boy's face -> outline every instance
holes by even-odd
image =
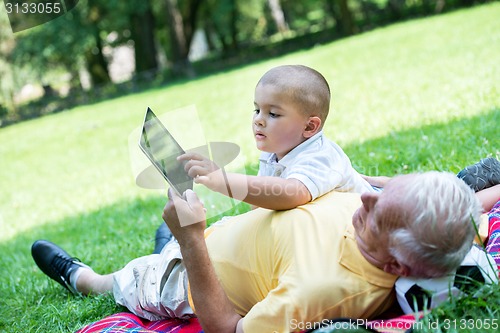
[[[255,113],[253,119],[253,130],[256,142],[257,148],[262,151],[276,154],[279,159],[283,158],[286,154],[306,139],[303,134],[307,126],[309,117],[302,111],[298,105],[294,104],[286,94],[278,88],[273,85],[267,84],[258,84],[255,90]]]

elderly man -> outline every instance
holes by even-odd
[[[479,221],[481,207],[472,190],[454,175],[436,172],[395,177],[389,182],[383,192],[359,194],[331,192],[306,205],[287,211],[255,210],[229,219],[224,223],[205,229],[205,210],[193,191],[186,192],[184,199],[169,191],[169,200],[164,208],[163,217],[176,239],[168,243],[161,253],[135,259],[119,271],[108,275],[97,274],[87,266],[71,258],[61,249],[48,241],[37,241],[32,248],[33,257],[41,270],[71,291],[86,294],[112,291],[117,302],[128,307],[133,313],[148,319],[197,316],[205,332],[289,332],[326,318],[343,317],[371,318],[385,311],[391,304],[391,291],[397,276],[435,277],[446,274],[458,266],[471,246],[474,235],[473,221]]]

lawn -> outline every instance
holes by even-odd
[[[250,123],[253,110],[253,89],[258,79],[267,69],[280,64],[305,64],[322,72],[330,83],[333,95],[331,113],[325,126],[325,133],[342,146],[360,172],[375,175],[387,175],[437,169],[454,172],[486,156],[500,157],[500,80],[500,2],[444,15],[402,23],[292,54],[191,81],[175,84],[74,109],[0,129],[0,254],[0,332],[71,332],[85,324],[120,310],[109,296],[94,298],[73,298],[42,274],[31,260],[30,245],[37,239],[51,239],[101,272],[116,270],[131,259],[152,252],[155,228],[161,223],[161,211],[165,202],[165,191],[141,189],[135,183],[131,160],[129,137],[142,120],[147,105],[160,114],[193,104],[198,112],[192,123],[202,127],[205,141],[229,141],[241,146],[240,158],[248,173],[255,172],[258,152],[254,146]],[[497,287],[483,312],[473,312],[474,316],[499,317],[500,297]],[[470,311],[480,304],[470,301],[440,310],[444,317]],[[208,206],[212,216],[221,210],[211,195],[203,192],[203,200],[215,203]],[[181,142],[194,135],[188,129],[177,133]]]

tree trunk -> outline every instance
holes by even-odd
[[[135,70],[136,74],[144,71],[157,70],[158,66],[157,57],[157,51],[155,43],[154,24],[154,18],[149,1],[145,2],[146,7],[143,11],[138,13],[136,12],[131,14],[131,37],[134,42],[135,64]]]
[[[198,20],[197,21],[197,16],[202,0],[191,0],[188,5],[187,10],[185,14],[183,22],[184,24],[184,33],[186,37],[187,45],[190,46],[195,33]]]
[[[355,34],[358,32],[356,25],[354,23],[353,15],[348,5],[348,0],[331,0],[326,3],[332,15],[336,22],[336,31],[341,35],[347,36]]]
[[[268,4],[271,11],[271,14],[278,30],[281,34],[285,33],[289,30],[287,22],[286,22],[284,13],[281,6],[280,0],[268,0]]]
[[[233,50],[237,50],[238,48],[238,41],[237,36],[238,32],[237,28],[238,14],[237,2],[236,0],[232,0],[231,3],[231,14],[230,21],[231,41],[231,46]]]
[[[446,2],[445,0],[437,0],[436,3],[434,12],[437,14],[443,13],[442,12],[445,6]]]
[[[354,23],[353,15],[348,5],[348,0],[337,0],[340,10],[341,23],[343,32],[346,35],[352,35],[356,33],[357,33],[357,28]]]
[[[95,42],[94,47],[86,51],[85,56],[86,63],[92,85],[101,85],[111,82],[107,65],[107,62],[102,52],[103,47],[99,29],[97,23],[102,19],[102,10],[99,6],[98,1],[88,1],[89,11],[88,22],[86,22],[90,29]]]
[[[402,19],[403,15],[403,9],[404,5],[402,0],[389,0],[387,4],[388,9],[391,16],[393,20],[398,20]]]
[[[170,38],[171,42],[172,58],[172,69],[175,75],[194,77],[194,73],[188,59],[189,49],[184,31],[183,19],[177,4],[177,0],[166,0]]]
[[[111,82],[107,66],[107,63],[102,52],[102,41],[99,35],[99,31],[96,27],[94,30],[95,47],[87,52],[85,55],[87,66],[88,71],[90,75],[92,84],[95,85],[100,85],[105,84]]]

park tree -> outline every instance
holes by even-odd
[[[64,67],[72,76],[71,87],[81,87],[78,73],[82,66],[86,67],[93,85],[100,85],[110,83],[110,78],[108,67],[108,60],[104,53],[104,46],[111,43],[105,39],[111,32],[115,32],[118,37],[110,46],[124,44],[132,39],[135,52],[135,66],[136,72],[151,70],[156,71],[158,67],[153,13],[149,0],[139,2],[132,0],[121,1],[117,0],[83,0],[76,9],[52,21],[21,33],[16,36],[18,42],[16,46],[14,60],[20,67],[31,67],[34,73],[41,75],[57,67]]]
[[[102,43],[104,39],[107,46],[114,47],[121,45],[133,45],[135,64],[135,73],[140,74],[145,72],[154,73],[159,69],[156,32],[156,20],[152,0],[144,0],[140,1],[132,0],[93,0],[89,3],[94,7],[89,6],[88,10],[98,9],[100,13],[100,18],[97,25],[101,42]],[[112,34],[114,37],[112,41],[106,37]],[[101,63],[105,60],[104,56],[102,59],[98,59]],[[90,13],[89,20],[93,19],[92,13]]]
[[[131,1],[127,1],[128,6],[127,10],[129,15],[130,21],[131,38],[134,42],[135,68],[136,73],[140,73],[144,71],[156,71],[158,68],[157,53],[155,31],[155,18],[151,4],[151,0],[135,1]]]
[[[83,56],[87,49],[92,48],[92,39],[90,38],[85,26],[81,26],[81,22],[76,16],[78,13],[71,12],[50,22],[16,34],[16,45],[12,52],[11,57],[13,65],[31,73],[33,77],[47,87],[48,82],[44,82],[49,72],[57,70],[64,70],[72,75],[71,83],[74,88],[80,86],[78,71],[84,59]]]
[[[335,21],[335,25],[337,32],[341,35],[352,35],[357,33],[357,28],[354,21],[354,16],[349,4],[349,0],[327,0],[327,7]]]
[[[167,21],[171,45],[170,50],[170,56],[172,63],[172,70],[174,74],[191,77],[195,74],[188,57],[191,43],[197,26],[197,16],[199,8],[200,8],[201,0],[193,0],[183,1],[181,6],[177,0],[165,0],[166,10],[168,19]]]
[[[202,24],[207,33],[210,44],[219,48],[224,53],[233,52],[238,49],[238,30],[237,23],[239,15],[237,0],[207,0],[204,4],[202,11],[204,13],[201,17]]]
[[[71,83],[72,89],[81,87],[78,72],[82,66],[86,66],[93,84],[97,85],[110,82],[107,61],[104,57],[100,23],[104,14],[104,10],[96,0],[88,0],[88,6],[80,5],[77,10],[70,11],[64,15],[47,23],[16,34],[16,46],[13,52],[13,61],[18,67],[29,68],[42,82],[47,73],[63,68],[72,76]]]
[[[9,109],[13,109],[15,106],[13,98],[15,88],[14,83],[14,75],[12,66],[9,61],[10,55],[15,45],[15,41],[8,20],[7,15],[3,15],[4,11],[0,9],[0,117],[4,116],[7,113]]]
[[[111,81],[107,65],[107,61],[104,56],[103,51],[103,42],[101,34],[102,26],[108,11],[102,0],[87,0],[87,15],[81,16],[83,25],[88,33],[88,37],[92,40],[92,47],[85,50],[84,54],[88,71],[90,75],[93,85],[99,85],[108,83]]]
[[[274,22],[279,32],[282,34],[286,33],[289,30],[288,25],[286,21],[284,12],[281,5],[281,1],[279,0],[267,0]]]
[[[387,8],[393,20],[400,20],[403,16],[403,11],[406,1],[404,0],[388,0],[387,4]]]

